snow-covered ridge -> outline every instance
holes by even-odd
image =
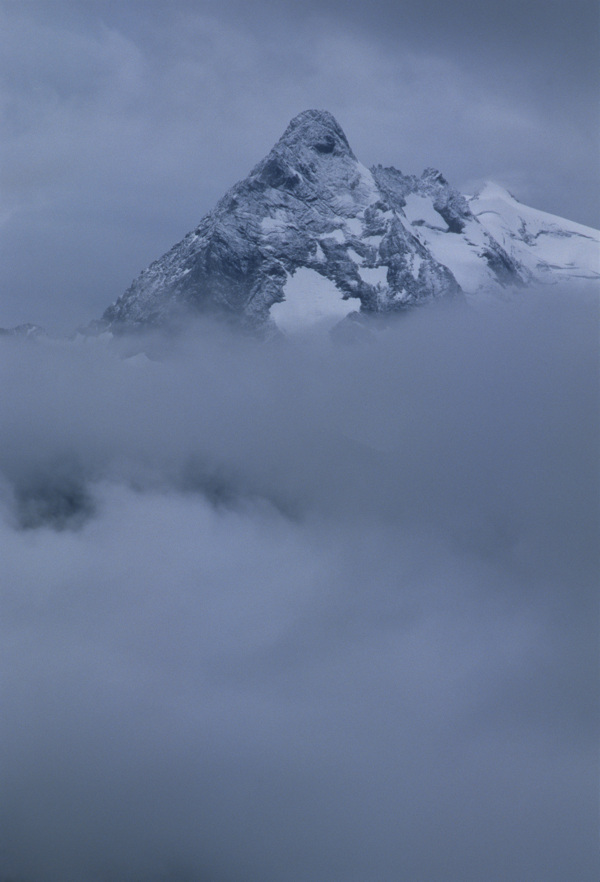
[[[598,277],[598,232],[519,205],[507,192],[490,186],[471,199],[454,190],[439,171],[429,168],[419,177],[403,174],[396,169],[377,166],[369,170],[357,160],[341,127],[328,111],[308,110],[294,118],[269,154],[242,181],[235,185],[184,239],[144,271],[119,300],[106,310],[103,321],[114,329],[165,323],[189,311],[222,314],[261,330],[296,327],[317,321],[328,324],[355,310],[365,314],[395,312],[438,299],[477,297],[483,292],[494,293],[535,280],[552,281],[561,278]]]
[[[471,209],[481,225],[500,243],[510,255],[540,281],[557,281],[561,279],[600,279],[600,233],[594,229],[523,205],[504,188],[489,181],[469,202]]]

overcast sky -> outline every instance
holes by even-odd
[[[125,289],[142,268],[176,242],[268,151],[293,115],[309,107],[327,108],[338,118],[359,158],[368,165],[380,162],[414,174],[436,165],[456,187],[468,192],[488,177],[504,184],[523,202],[598,227],[598,5],[595,0],[476,0],[403,2],[399,0],[310,0],[302,3],[169,0],[88,0],[84,2],[4,0],[0,4],[0,64],[2,116],[0,182],[0,327],[31,320],[54,330],[67,330],[96,316]]]

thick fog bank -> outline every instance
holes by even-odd
[[[595,298],[565,290],[473,311],[423,310],[356,346],[298,339],[262,345],[206,325],[157,354],[124,357],[135,343],[0,340],[3,398],[0,416],[0,544],[2,703],[0,742],[0,879],[30,882],[385,882],[558,882],[596,879],[597,746],[598,313]]]

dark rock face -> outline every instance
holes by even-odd
[[[479,226],[464,197],[452,189],[440,173],[428,168],[420,179],[380,165],[370,171],[358,162],[338,122],[326,111],[308,110],[294,118],[269,155],[252,170],[247,178],[235,185],[189,235],[146,269],[104,314],[104,321],[114,329],[164,324],[189,311],[229,316],[257,330],[272,327],[271,306],[286,300],[285,284],[299,268],[310,269],[334,284],[340,297],[362,313],[390,313],[434,300],[462,297],[462,288],[451,270],[435,253],[424,234],[427,221],[411,220],[406,211],[407,199],[425,200],[440,222],[429,226],[436,234],[462,235],[468,227]],[[479,257],[492,284],[518,283],[521,279],[519,267],[481,227]]]

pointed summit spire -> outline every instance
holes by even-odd
[[[277,145],[292,149],[300,147],[312,149],[321,154],[345,155],[355,159],[345,134],[343,130],[333,115],[325,110],[307,109],[292,119]]]
[[[292,192],[299,198],[322,198],[328,193],[333,196],[356,188],[361,177],[358,162],[341,127],[332,114],[323,110],[309,109],[299,114],[291,120],[284,133],[265,159],[252,170],[251,175],[264,186]]]

